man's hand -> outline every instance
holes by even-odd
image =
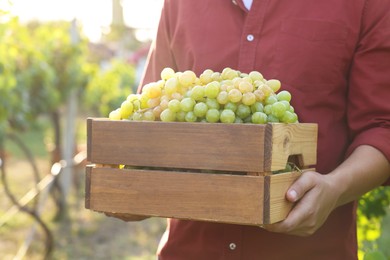
[[[127,222],[132,221],[140,221],[145,219],[148,218],[147,216],[135,215],[123,213],[116,213],[104,212],[105,215],[109,217],[114,217],[122,220]]]
[[[308,236],[312,234],[321,227],[331,212],[337,205],[339,194],[335,186],[332,181],[332,176],[328,175],[321,175],[320,173],[312,171],[308,171],[303,173],[299,179],[293,183],[286,194],[286,199],[297,204],[294,207],[286,219],[280,222],[262,226],[269,231],[301,236]]]
[[[300,178],[291,185],[286,195],[287,200],[297,203],[284,221],[269,225],[264,225],[264,228],[270,231],[302,236],[307,236],[312,234],[321,227],[329,215],[336,207],[358,199],[360,196],[384,183],[390,176],[390,164],[386,157],[378,150],[372,146],[362,145],[357,147],[349,157],[338,167],[328,174],[322,176],[319,172],[310,171],[304,172]]]

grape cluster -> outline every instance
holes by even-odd
[[[161,80],[144,85],[140,94],[130,94],[120,107],[110,113],[108,118],[115,120],[179,122],[242,123],[264,124],[269,122],[298,123],[298,117],[290,103],[292,94],[285,90],[280,91],[281,85],[280,81],[276,79],[266,80],[260,72],[256,71],[245,73],[227,67],[221,72],[215,72],[209,69],[202,72],[198,78],[193,71],[176,72],[170,68],[164,68],[161,73]]]

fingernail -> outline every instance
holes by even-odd
[[[290,200],[292,200],[294,203],[296,201],[298,196],[296,191],[294,190],[290,190],[289,192],[289,196]]]

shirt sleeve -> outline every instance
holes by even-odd
[[[350,84],[348,96],[348,123],[350,128],[352,141],[347,153],[348,156],[356,147],[363,145],[370,145],[381,151],[390,162],[390,1],[366,1],[366,7],[364,12],[360,37],[351,67],[349,80]],[[389,178],[386,184],[390,184]]]
[[[172,52],[170,46],[170,31],[169,26],[172,21],[168,20],[174,17],[170,16],[169,5],[169,1],[164,1],[164,6],[163,6],[159,22],[156,36],[153,42],[149,51],[147,60],[145,65],[145,69],[138,88],[138,93],[140,93],[143,85],[152,82],[157,81],[161,79],[161,72],[165,67],[169,67],[177,71],[175,60]]]

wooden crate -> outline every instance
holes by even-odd
[[[90,163],[86,170],[86,208],[101,212],[128,213],[138,215],[209,221],[249,225],[257,225],[277,222],[285,218],[293,205],[285,200],[285,193],[294,180],[301,174],[297,171],[275,174],[271,173],[285,168],[287,162],[291,157],[302,169],[316,165],[317,124],[272,124],[262,125],[248,124],[136,122],[128,121],[112,121],[100,118],[88,118],[87,123],[87,159]],[[118,165],[130,165],[131,169],[119,168]]]

